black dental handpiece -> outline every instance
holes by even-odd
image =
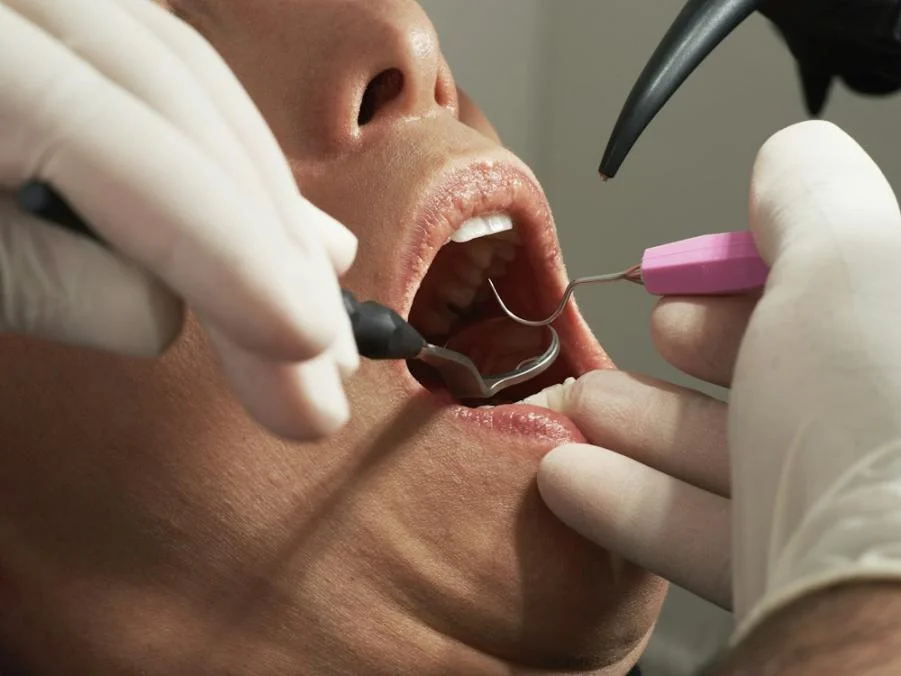
[[[833,82],[839,78],[852,90],[862,94],[883,95],[901,90],[901,0],[688,0],[657,48],[630,93],[608,142],[600,167],[601,175],[609,179],[616,174],[628,153],[646,127],[696,67],[738,26],[757,10],[768,18],[779,32],[796,60],[808,113],[815,117],[821,113]]]
[[[394,311],[373,301],[359,302],[351,292],[342,289],[344,305],[350,319],[360,356],[375,360],[403,360],[415,358],[426,345],[425,339],[407,322]],[[99,242],[103,241],[52,187],[45,183],[31,180],[20,188],[17,195],[19,207],[24,211],[71,231]]]

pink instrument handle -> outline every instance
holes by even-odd
[[[740,231],[705,235],[646,249],[641,262],[641,277],[647,291],[655,295],[728,295],[758,290],[764,286],[770,269],[759,255],[749,231]]]

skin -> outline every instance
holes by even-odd
[[[897,637],[901,627],[901,593],[896,582],[861,582],[826,589],[803,598],[770,617],[727,655],[706,670],[703,676],[767,676],[781,674],[808,676],[831,673],[865,676],[890,676],[901,671],[901,652],[898,648]]]
[[[319,444],[293,444],[273,437],[252,423],[230,394],[203,334],[192,320],[175,346],[159,361],[139,361],[10,336],[0,337],[0,431],[0,642],[34,674],[284,674],[404,674],[625,673],[638,657],[659,610],[665,588],[662,581],[589,543],[557,521],[541,502],[534,480],[539,459],[558,442],[551,435],[526,437],[438,414],[431,396],[411,396],[399,364],[367,362],[347,384],[354,420],[336,436]],[[223,0],[174,8],[212,42],[249,90],[282,144],[306,197],[351,228],[360,240],[357,262],[342,283],[363,298],[391,299],[398,289],[392,262],[413,233],[409,218],[438,174],[474,161],[516,162],[472,103],[458,92],[429,22],[416,3],[401,0]],[[389,66],[405,74],[402,89],[382,91],[372,123],[359,129],[356,106],[369,79]],[[611,365],[597,347],[593,366]]]

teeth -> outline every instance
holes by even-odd
[[[487,241],[476,241],[468,245],[466,249],[466,253],[471,263],[481,270],[487,270],[492,262],[494,255],[494,245]]]
[[[458,243],[464,243],[479,238],[513,230],[513,223],[511,217],[506,214],[501,213],[485,216],[472,218],[462,224],[454,233],[449,240]]]
[[[507,264],[505,260],[495,259],[485,273],[488,278],[496,278],[503,277],[507,271]]]
[[[571,386],[575,383],[576,379],[571,377],[567,379],[562,383],[551,386],[537,393],[526,398],[518,403],[537,406],[549,409],[556,412],[566,414],[568,405]]]
[[[474,302],[480,303],[489,300],[493,298],[493,294],[487,286],[484,286],[479,288],[474,298]]]
[[[448,303],[460,308],[466,308],[472,303],[477,289],[470,286],[446,285],[440,289],[439,296]]]
[[[517,257],[516,247],[511,244],[496,242],[495,245],[495,253],[498,257],[507,262],[511,262]]]
[[[514,230],[508,230],[494,235],[492,238],[497,241],[503,241],[515,245],[519,245],[522,243],[518,232]]]
[[[445,282],[430,292],[435,305],[428,312],[419,315],[417,320],[422,324],[416,327],[424,334],[445,335],[459,318],[466,315],[473,304],[492,298],[485,282],[488,277],[499,279],[506,274],[509,263],[515,260],[518,252],[519,238],[513,230],[513,223],[510,215],[499,213],[467,220],[448,241],[458,247],[459,257],[452,259],[452,267],[445,264],[442,268]]]
[[[454,321],[455,317],[449,309],[442,310],[434,310],[427,313],[422,319],[418,327],[421,333],[428,335],[444,335],[449,331]]]
[[[456,274],[460,282],[474,288],[480,287],[484,281],[483,272],[481,269],[472,266],[460,265],[455,271]]]

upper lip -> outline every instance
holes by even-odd
[[[414,219],[413,236],[403,253],[402,273],[396,277],[391,295],[395,309],[405,316],[409,313],[416,291],[438,251],[464,222],[472,217],[502,212],[510,215],[534,271],[541,275],[535,289],[535,308],[531,311],[537,316],[545,316],[553,309],[565,290],[567,280],[548,202],[537,181],[527,169],[507,159],[480,159],[461,166],[457,164],[444,171],[427,192]]]

